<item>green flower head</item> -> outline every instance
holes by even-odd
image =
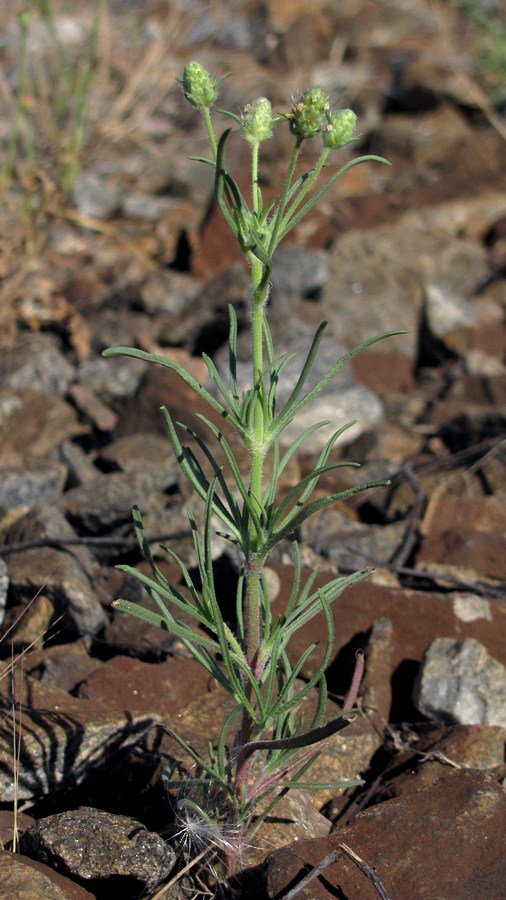
[[[245,107],[242,114],[241,123],[241,132],[243,137],[252,144],[257,144],[267,139],[271,136],[273,123],[271,102],[268,99],[261,97]]]
[[[183,91],[185,97],[191,105],[200,110],[211,107],[215,102],[218,96],[218,92],[219,82],[215,81],[204,67],[199,63],[195,61],[191,61],[184,68],[182,77],[178,79]]]
[[[357,115],[350,109],[344,109],[335,114],[327,115],[327,124],[323,132],[323,138],[324,146],[329,149],[337,149],[342,147],[349,143],[353,138],[357,122]]]
[[[290,126],[292,133],[301,140],[314,138],[322,129],[324,122],[324,117],[329,108],[329,104],[324,92],[321,88],[316,87],[306,91],[298,101],[293,105],[291,113],[287,117],[290,122]]]

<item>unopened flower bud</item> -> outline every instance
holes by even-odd
[[[310,139],[315,137],[321,130],[323,125],[324,115],[329,108],[327,99],[324,92],[321,88],[316,87],[306,91],[294,106],[293,104],[292,111],[289,116],[291,131],[300,139]]]
[[[268,99],[261,97],[245,107],[242,114],[241,129],[242,136],[248,141],[253,144],[257,144],[267,139],[271,136],[273,123],[271,103]]]
[[[323,133],[324,146],[329,149],[337,149],[342,147],[349,143],[353,138],[357,122],[357,115],[350,109],[344,109],[335,114],[329,115],[327,124]]]
[[[183,90],[185,97],[191,105],[200,110],[211,107],[216,101],[218,94],[218,84],[201,64],[195,61],[191,61],[184,68],[182,77],[179,81]]]

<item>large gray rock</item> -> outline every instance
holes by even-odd
[[[461,640],[450,638],[437,638],[430,645],[422,662],[414,687],[413,700],[420,712],[429,718],[448,723],[497,725],[506,728],[506,668],[488,654],[486,648],[472,637]]]

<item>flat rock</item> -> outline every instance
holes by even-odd
[[[67,473],[65,466],[59,463],[30,462],[22,466],[0,466],[0,507],[11,509],[17,507],[32,508],[42,504],[57,502],[62,495]]]
[[[18,682],[14,706],[6,681],[2,683],[1,703],[3,710],[0,726],[0,791],[5,803],[16,799],[33,799],[63,788],[75,787],[97,770],[110,763],[115,753],[139,741],[157,718],[152,715],[144,714],[134,715],[71,697],[66,691],[29,679],[23,692]],[[13,771],[13,757],[14,735],[18,735],[19,723],[15,718],[21,706],[23,737],[21,754],[18,763],[19,772],[16,786]]]
[[[124,656],[116,656],[105,663],[81,682],[77,695],[90,701],[137,713],[156,711],[160,718],[176,714],[189,703],[208,692],[210,687],[208,674],[195,660],[183,657],[171,657],[163,662],[152,664]]]
[[[506,733],[502,727],[485,725],[453,725],[449,726],[437,726],[426,733],[419,733],[414,741],[403,739],[402,729],[398,735],[400,749],[393,757],[382,777],[379,788],[374,795],[374,803],[417,791],[445,777],[452,770],[473,769],[487,771],[495,777],[502,777],[504,773],[504,744]]]
[[[96,478],[66,492],[60,503],[60,507],[75,527],[90,535],[109,533],[120,526],[131,525],[132,519],[132,507],[136,505],[143,509],[153,506],[153,497],[149,496],[153,489],[153,480],[149,473],[134,471],[132,472],[112,472],[107,475],[100,473]]]
[[[26,387],[61,397],[65,394],[74,375],[74,368],[65,357],[59,348],[58,342],[52,334],[38,332],[26,332],[19,335],[10,347],[3,349],[0,364],[0,380],[3,390],[10,389],[15,390]]]
[[[342,841],[375,870],[389,896],[417,900],[431,895],[441,900],[469,900],[476,897],[498,900],[503,897],[506,878],[506,859],[504,855],[503,837],[506,826],[506,795],[498,783],[488,775],[472,770],[452,771],[435,784],[409,795],[383,802],[357,815],[350,825],[338,829],[326,838],[300,842],[277,851],[268,860],[268,896],[274,900],[303,878],[310,866],[317,866],[332,852],[338,852]],[[375,900],[378,895],[373,885],[342,852],[339,859],[298,893],[300,900],[322,900],[339,895]],[[427,882],[427,866],[430,866],[430,888]],[[421,823],[430,823],[430,827],[420,827]]]

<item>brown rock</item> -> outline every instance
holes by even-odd
[[[84,699],[138,714],[156,711],[160,718],[172,716],[192,701],[208,692],[211,686],[209,677],[201,665],[194,660],[182,657],[170,657],[166,661],[152,664],[124,656],[116,656],[104,664],[87,678],[79,687],[78,695]]]
[[[0,850],[0,882],[2,890],[2,900],[61,900],[90,900],[95,896],[74,882],[40,862],[32,860],[27,857],[2,850]]]
[[[503,837],[506,826],[506,794],[494,779],[479,772],[462,770],[450,773],[435,784],[407,796],[387,801],[360,813],[351,824],[336,831],[327,838],[304,842],[281,849],[271,856],[268,863],[268,897],[278,897],[307,873],[306,865],[317,866],[329,853],[338,851],[342,841],[375,870],[390,897],[414,898],[436,897],[440,900],[472,900],[477,897],[498,900],[503,897],[506,880],[506,859],[504,855]],[[339,861],[328,868],[297,895],[302,900],[323,900],[339,894],[364,900],[377,900],[377,892],[371,883],[348,858],[341,855]]]
[[[453,770],[477,769],[482,770],[490,770],[490,774],[500,774],[504,768],[504,745],[506,734],[504,729],[496,726],[478,725],[455,725],[445,729],[440,728],[420,737],[414,744],[396,754],[383,778],[379,790],[375,795],[374,802],[414,792],[445,777]],[[402,733],[399,737],[402,743]]]
[[[0,403],[3,413],[0,428],[0,443],[3,453],[9,451],[19,453],[23,458],[26,453],[33,459],[44,457],[61,444],[64,440],[82,431],[82,427],[78,425],[75,414],[71,406],[61,399],[49,394],[29,388],[15,390],[0,393]]]

